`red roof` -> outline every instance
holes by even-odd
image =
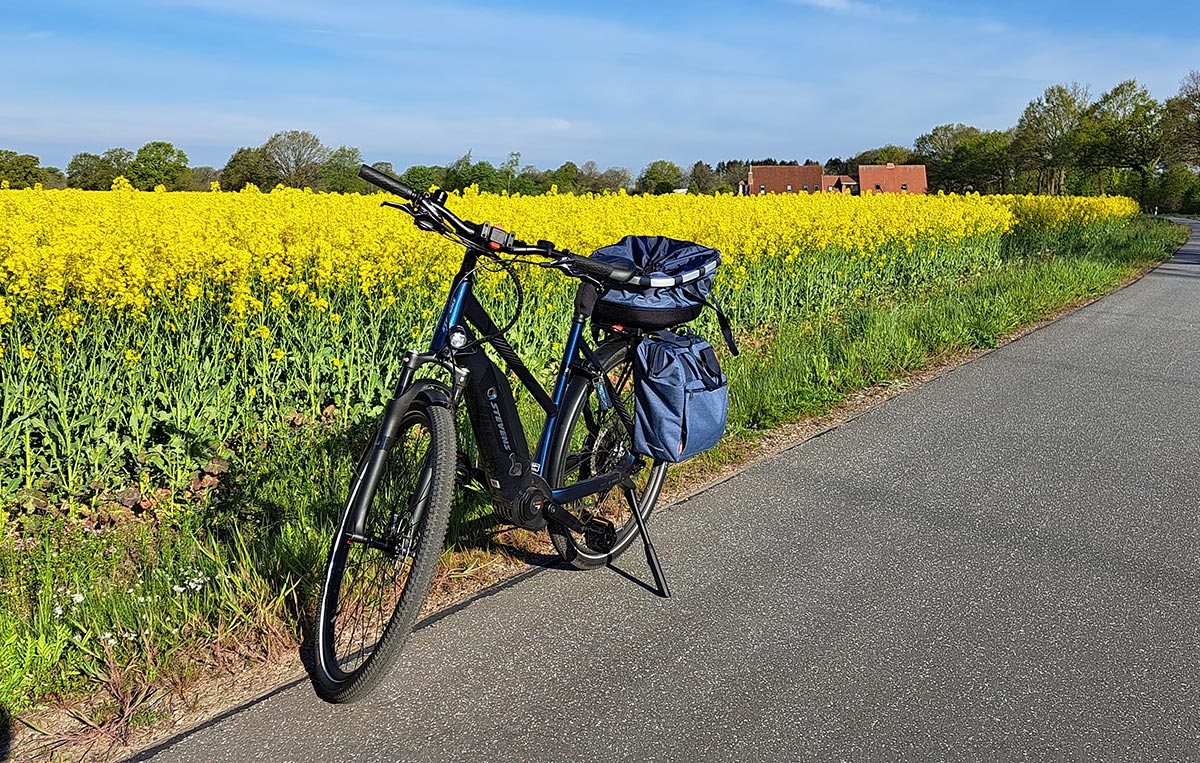
[[[862,192],[879,192],[924,194],[928,191],[925,165],[897,165],[890,163],[884,165],[859,165],[859,184]]]
[[[749,194],[756,195],[760,193],[787,193],[814,192],[822,190],[823,168],[818,164],[798,166],[790,165],[751,166],[748,175]]]

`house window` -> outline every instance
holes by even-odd
[[[881,185],[877,183],[874,187],[874,190],[878,192],[881,191]]]
[[[766,192],[765,185],[760,185],[759,188],[759,194],[764,196]]]
[[[903,191],[907,191],[907,185],[906,183],[902,183],[901,186],[901,190]]]
[[[809,186],[810,185],[806,184],[803,186],[803,190],[806,192],[810,191],[809,190]]]
[[[793,190],[793,188],[791,184],[788,184],[786,187],[786,191],[788,192],[792,192]]]

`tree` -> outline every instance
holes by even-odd
[[[413,165],[398,177],[413,189],[424,192],[433,187],[446,188],[445,181],[446,169],[440,166]]]
[[[578,191],[581,184],[580,170],[574,162],[567,161],[550,173],[550,182],[557,186],[558,193],[574,193]]]
[[[248,183],[260,188],[268,189],[273,186],[273,178],[268,170],[266,156],[261,148],[240,147],[231,155],[218,177],[222,190],[231,191],[241,191]]]
[[[728,160],[719,162],[715,168],[715,172],[720,180],[720,184],[728,186],[731,188],[737,188],[739,184],[747,181],[748,177],[749,163],[742,160]]]
[[[290,130],[274,133],[261,147],[264,154],[267,171],[277,183],[294,188],[318,188],[321,178],[321,168],[329,155],[329,149],[324,146],[316,135],[307,131]]]
[[[1013,166],[1011,151],[1011,134],[1007,131],[987,131],[971,137],[964,138],[956,144],[941,166],[943,185],[942,189],[951,192],[1009,193]]]
[[[636,189],[639,193],[659,195],[670,193],[681,186],[683,178],[683,171],[679,166],[667,160],[655,160],[645,167],[638,179]]]
[[[499,174],[495,167],[486,161],[471,162],[472,152],[469,151],[445,168],[441,187],[448,191],[463,190],[473,185],[477,186],[481,191],[497,193],[502,189],[503,184]]]
[[[1133,170],[1140,177],[1136,197],[1145,208],[1150,174],[1157,169],[1163,154],[1163,130],[1162,107],[1146,90],[1131,79],[1122,82],[1106,93],[1089,109],[1082,123],[1081,155],[1095,171],[1110,168]]]
[[[211,190],[211,184],[219,179],[221,173],[211,166],[201,166],[188,169],[183,175],[177,190],[200,192],[206,192]]]
[[[859,165],[884,165],[888,163],[901,164],[908,164],[913,158],[912,151],[906,148],[891,144],[880,147],[869,149],[847,160],[852,169],[849,174],[857,178]]]
[[[697,161],[691,168],[689,172],[689,182],[688,187],[689,193],[706,194],[712,194],[720,183],[720,178],[710,165],[702,161]]]
[[[520,152],[510,152],[505,161],[498,169],[499,180],[503,184],[504,190],[511,194],[517,192],[516,183],[519,171],[520,161],[521,156]]]
[[[981,132],[978,128],[960,123],[934,126],[931,131],[918,137],[914,142],[914,155],[912,161],[924,164],[927,169],[927,177],[930,190],[950,190],[946,176],[946,166],[955,148],[965,140],[979,136]]]
[[[111,166],[113,173],[113,178],[125,175],[128,171],[129,166],[134,158],[134,153],[131,151],[122,147],[116,147],[106,150],[100,157]],[[101,190],[108,190],[111,186],[111,182]]]
[[[321,190],[338,193],[356,193],[363,194],[368,191],[369,184],[357,175],[364,161],[358,148],[343,146],[330,152],[327,158],[321,167]]]
[[[11,189],[23,189],[30,188],[42,181],[42,175],[39,157],[28,154],[22,154],[9,150],[0,150],[0,181],[7,181]]]
[[[40,182],[44,188],[61,190],[67,188],[67,178],[61,169],[51,166],[40,168]]]
[[[67,179],[69,187],[87,190],[105,190],[111,187],[112,181],[117,176],[111,165],[99,155],[86,152],[76,153],[67,166]]]
[[[623,189],[627,190],[633,186],[633,178],[629,170],[623,167],[609,167],[601,173],[598,179],[598,183],[601,191],[607,190],[615,192]]]
[[[1042,96],[1029,103],[1017,124],[1014,135],[1014,152],[1021,166],[1037,175],[1038,192],[1061,193],[1065,187],[1067,170],[1076,166],[1080,155],[1082,134],[1081,128],[1084,117],[1089,107],[1089,95],[1087,89],[1073,82],[1071,85],[1053,85],[1046,89]]]
[[[1165,148],[1169,161],[1183,163],[1195,168],[1200,167],[1200,71],[1192,70],[1181,83],[1179,93],[1166,101],[1164,118]]]
[[[823,166],[824,173],[828,175],[840,176],[844,175],[848,176],[857,174],[857,167],[851,165],[850,160],[844,160],[839,157],[831,157]]]
[[[169,191],[178,188],[188,167],[188,159],[186,154],[167,141],[151,141],[141,147],[127,168],[128,180],[137,188],[144,190],[152,190],[159,185],[164,185]]]

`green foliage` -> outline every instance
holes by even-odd
[[[175,190],[179,188],[188,170],[188,157],[183,151],[175,148],[171,143],[163,141],[152,141],[142,146],[127,167],[127,179],[139,190],[152,190],[161,184],[168,190]]]
[[[367,193],[370,185],[358,176],[359,169],[364,162],[360,152],[357,148],[343,146],[330,152],[328,157],[321,168],[321,190],[339,193]]]
[[[275,184],[267,164],[267,157],[261,148],[241,147],[232,154],[218,177],[223,191],[240,191],[249,183],[263,190],[268,190]]]
[[[39,157],[27,154],[19,154],[10,150],[0,150],[0,182],[7,182],[10,188],[15,189],[31,188],[42,180]]]
[[[698,161],[690,168],[688,188],[690,193],[707,194],[713,193],[720,182],[720,178],[711,166],[702,161]]]
[[[655,160],[648,165],[637,179],[636,188],[637,192],[658,195],[670,193],[682,186],[683,180],[683,171],[678,165],[666,160]]]
[[[261,148],[267,173],[275,183],[294,188],[319,188],[322,168],[330,153],[317,136],[311,132],[299,130],[288,130],[275,133],[263,144]]]

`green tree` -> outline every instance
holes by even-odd
[[[367,192],[369,184],[357,175],[364,161],[358,148],[343,146],[330,152],[321,169],[321,190],[339,193],[356,193],[363,194]]]
[[[746,182],[748,178],[749,163],[743,160],[727,160],[719,162],[715,167],[715,171],[719,178],[721,184],[726,185],[732,188],[736,189],[740,183]]]
[[[1183,163],[1195,168],[1200,167],[1200,71],[1192,70],[1182,82],[1178,94],[1166,101],[1164,118],[1165,150],[1169,161]]]
[[[252,184],[261,189],[269,190],[275,183],[268,169],[266,156],[261,148],[241,147],[232,154],[218,176],[222,190],[231,191],[240,191],[248,184]]]
[[[30,188],[42,181],[42,176],[39,157],[28,154],[22,154],[9,150],[0,150],[0,181],[7,181],[11,189],[23,189]]]
[[[167,141],[151,141],[141,147],[128,167],[128,179],[137,188],[150,191],[160,184],[171,190],[178,188],[188,168],[188,159],[186,154]]]
[[[847,173],[857,178],[858,168],[861,165],[885,165],[890,162],[896,164],[909,164],[913,159],[913,154],[911,150],[897,145],[889,144],[881,147],[869,149],[847,160],[854,171]]]
[[[636,189],[638,193],[660,195],[670,193],[681,186],[683,179],[683,171],[679,166],[667,160],[655,160],[645,167],[637,180]]]
[[[1185,201],[1185,197],[1191,187],[1200,181],[1200,178],[1185,165],[1181,163],[1170,164],[1156,179],[1147,206],[1156,208],[1161,212],[1177,212],[1182,211]]]
[[[111,164],[99,155],[86,152],[76,153],[67,166],[67,179],[69,187],[87,190],[106,190],[110,188],[116,173]]]
[[[581,175],[579,167],[573,162],[567,161],[550,173],[550,182],[557,186],[558,193],[575,193],[580,190],[581,180]]]
[[[68,187],[66,175],[60,168],[49,166],[40,168],[40,182],[44,188],[61,190]]]
[[[688,188],[689,193],[704,194],[712,194],[720,183],[720,177],[710,165],[702,161],[698,161],[690,168]]]
[[[294,188],[319,188],[321,177],[321,169],[330,152],[312,132],[299,130],[288,130],[275,133],[261,147],[265,156],[267,171],[277,183]]]
[[[507,157],[505,162],[498,168],[498,177],[505,190],[511,194],[518,192],[516,188],[521,156],[520,152],[510,152]]]
[[[398,178],[411,187],[419,191],[428,191],[431,187],[446,188],[445,181],[446,169],[440,166],[415,165],[408,168]]]
[[[113,171],[113,178],[120,176],[127,176],[128,169],[135,156],[133,152],[122,147],[116,147],[106,150],[100,157],[110,165]],[[109,190],[111,187],[111,182],[101,190]]]
[[[946,175],[948,163],[955,148],[965,140],[979,136],[981,132],[978,128],[960,123],[934,126],[931,131],[920,136],[914,142],[914,155],[911,161],[926,165],[929,190],[951,190]]]
[[[210,192],[212,182],[219,180],[220,172],[211,166],[191,167],[185,172],[179,186],[178,190],[198,192]]]
[[[1020,167],[1036,175],[1038,192],[1051,194],[1062,193],[1065,188],[1067,172],[1078,165],[1083,141],[1083,122],[1090,105],[1090,97],[1086,88],[1073,82],[1071,85],[1054,85],[1047,88],[1042,95],[1028,104],[1016,126],[1013,139],[1014,154]]]
[[[1131,79],[1120,83],[1099,98],[1090,108],[1082,123],[1081,157],[1085,157],[1092,168],[1102,170],[1106,168],[1129,169],[1136,173],[1139,179],[1136,196],[1145,209],[1151,176],[1164,156],[1162,107],[1146,90]]]
[[[601,191],[606,191],[616,192],[622,189],[627,190],[633,186],[633,179],[629,170],[623,167],[616,166],[608,168],[601,173],[598,179],[598,184]]]
[[[950,192],[1008,193],[1010,189],[1013,164],[1011,153],[1011,133],[1007,131],[986,131],[974,136],[964,138],[958,142],[941,165],[943,190]]]

